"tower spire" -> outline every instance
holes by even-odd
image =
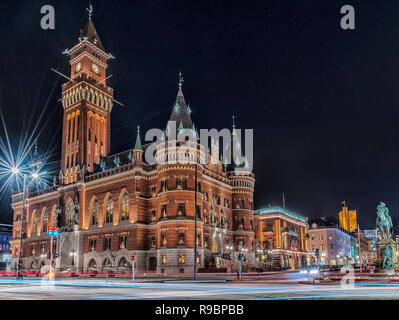
[[[142,150],[141,140],[140,135],[140,127],[138,124],[137,129],[137,136],[136,140],[135,147],[134,149],[138,150]]]
[[[93,7],[90,0],[89,2],[89,8],[86,8],[86,9],[88,12],[89,20],[91,20],[92,15],[93,17],[93,10],[94,12]]]
[[[182,84],[183,86],[184,79],[182,75],[181,70],[179,73],[179,77],[178,88],[179,86],[178,96],[182,96],[183,98],[182,88]]]
[[[232,119],[232,128],[235,129],[235,117],[233,114]]]

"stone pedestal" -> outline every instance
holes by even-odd
[[[393,239],[392,242],[392,250],[393,268],[391,269],[385,269],[383,268],[384,254],[385,247],[390,244],[391,244],[391,240],[379,240],[376,245],[377,255],[377,263],[376,261],[377,266],[377,270],[381,272],[391,273],[395,273],[393,271],[398,269],[398,264],[396,252],[396,243]]]

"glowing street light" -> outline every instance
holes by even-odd
[[[17,167],[13,167],[12,169],[11,167],[11,173],[14,174],[14,175],[19,173],[19,169]]]

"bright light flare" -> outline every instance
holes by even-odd
[[[15,167],[12,167],[14,168],[11,168],[11,172],[14,174],[19,174],[20,170],[19,172],[19,168]]]

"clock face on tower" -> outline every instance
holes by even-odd
[[[81,69],[81,63],[80,62],[76,64],[75,68],[75,72],[79,72]]]
[[[96,64],[92,64],[92,71],[96,73],[99,73],[99,68]]]

